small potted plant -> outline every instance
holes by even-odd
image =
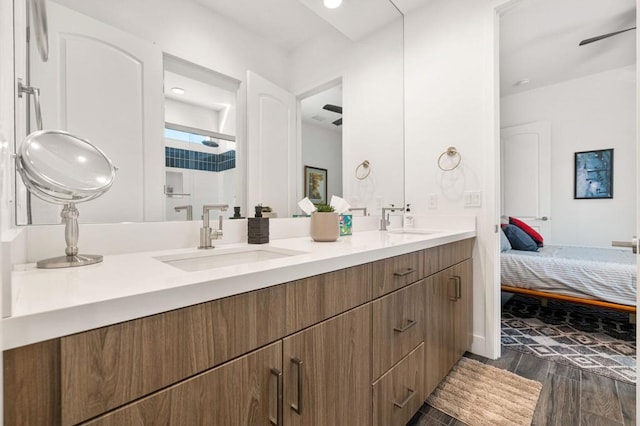
[[[314,241],[323,242],[329,242],[336,241],[339,236],[339,217],[332,206],[325,204],[316,204],[317,210],[311,214],[311,219],[310,234]]]

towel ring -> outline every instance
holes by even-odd
[[[437,162],[440,169],[444,171],[451,171],[458,167],[461,161],[461,155],[457,150],[455,147],[451,146],[447,148],[447,150],[440,155]],[[442,166],[441,162],[443,158],[446,154],[448,157],[452,157],[456,156],[458,157],[457,161],[452,167],[446,168]]]
[[[357,166],[357,167],[355,171],[355,175],[357,179],[362,180],[366,179],[369,175],[371,171],[370,166],[370,164],[368,160],[366,160]],[[359,172],[362,167],[365,171],[364,175],[360,175]]]

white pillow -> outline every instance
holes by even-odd
[[[501,242],[501,252],[505,252],[512,249],[512,247],[509,240],[504,232],[504,231],[501,226],[500,228]]]

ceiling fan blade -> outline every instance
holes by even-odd
[[[627,29],[610,33],[583,40],[579,43],[579,46],[585,45],[591,43],[622,33],[636,29],[636,27],[632,27]]]
[[[332,122],[332,124],[336,125],[337,126],[341,126],[342,124],[342,118],[341,118],[339,119],[338,119]]]
[[[323,106],[323,109],[333,112],[337,113],[342,114],[342,108],[343,107],[334,105],[328,104],[327,104]]]

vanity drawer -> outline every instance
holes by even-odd
[[[416,281],[420,278],[420,251],[393,257],[377,261],[373,263],[373,297],[375,298],[396,290]]]
[[[424,340],[426,287],[426,281],[422,280],[416,283],[395,292],[373,302],[373,377],[376,379],[406,355]]]
[[[373,384],[373,426],[405,426],[422,405],[424,392],[424,343],[423,343],[408,355],[390,371]]]
[[[61,401],[63,425],[78,423],[193,375],[283,337],[285,325],[285,287],[281,285],[143,318],[61,338]]]
[[[370,263],[291,282],[286,285],[286,304],[287,308],[286,323],[286,334],[290,334],[363,304],[371,300],[371,279],[372,267]]]
[[[437,247],[438,251],[438,271],[443,270],[453,265],[472,257],[473,246],[475,239],[470,237],[469,239],[458,241]]]

